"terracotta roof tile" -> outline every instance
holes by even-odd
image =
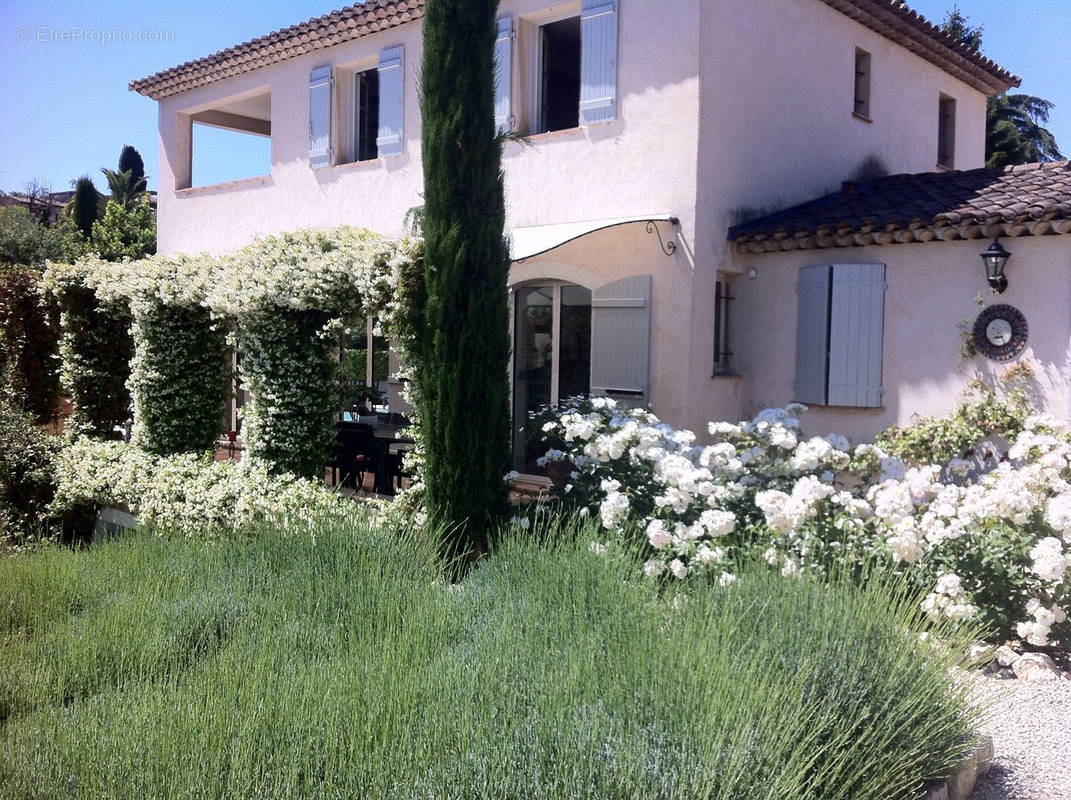
[[[979,90],[989,94],[998,94],[1020,85],[1021,79],[983,55],[958,42],[912,9],[902,0],[822,0],[828,5],[878,33],[903,46]]]
[[[257,38],[194,61],[190,61],[130,83],[129,89],[157,100],[264,66],[422,18],[425,0],[405,0],[399,3],[388,0],[368,0],[362,4],[353,5]],[[994,95],[1020,83],[1020,79],[982,55],[957,43],[899,0],[822,0],[830,6],[926,59],[981,91]]]
[[[264,66],[410,22],[423,16],[424,0],[408,0],[401,2],[386,0],[368,0],[362,4],[353,5],[265,35],[202,58],[182,64],[130,83],[129,89],[157,100]]]
[[[840,192],[732,227],[728,238],[745,251],[893,243],[907,241],[1071,233],[1071,161],[1030,164],[1005,168],[898,175],[878,178],[858,185],[847,183]]]

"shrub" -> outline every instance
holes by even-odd
[[[59,390],[58,374],[55,365],[57,339],[56,330],[50,322],[50,305],[39,291],[40,272],[30,267],[0,267],[0,384],[4,399],[16,406],[31,412],[39,423],[49,419],[57,401]]]
[[[156,252],[156,211],[146,200],[134,200],[128,205],[113,199],[107,202],[103,216],[93,222],[91,240],[93,250],[107,261],[120,261],[124,259],[138,259]]]
[[[945,464],[954,459],[972,455],[973,449],[986,437],[994,434],[1011,442],[1022,431],[1030,410],[1025,393],[1021,390],[1013,390],[1005,400],[1001,400],[992,389],[978,382],[972,384],[971,396],[946,417],[923,417],[907,426],[894,426],[878,435],[876,442],[886,452],[914,465]]]
[[[30,211],[17,205],[0,208],[0,266],[23,265],[41,268],[47,260],[61,258],[65,252],[68,238],[72,232],[61,225],[46,225],[36,219]]]
[[[995,637],[1017,636],[1038,648],[1070,636],[1064,606],[1071,597],[1071,435],[1051,420],[1029,419],[1009,452],[1010,461],[973,480],[966,478],[967,461],[909,468],[874,445],[862,444],[849,454],[847,438],[833,434],[803,440],[797,417],[803,406],[765,410],[747,423],[710,423],[711,445],[696,446],[691,431],[677,431],[643,410],[618,411],[610,399],[569,402],[544,416],[542,431],[558,446],[545,457],[575,465],[562,497],[600,520],[610,537],[637,537],[648,546],[647,575],[733,581],[733,565],[740,559],[763,562],[787,577],[839,568],[858,571],[876,556],[891,570],[905,573],[918,585],[930,587],[925,608],[935,616],[984,619]]]
[[[274,475],[247,462],[213,461],[212,453],[156,456],[122,442],[103,442],[84,438],[63,449],[56,457],[56,494],[49,511],[58,515],[83,506],[128,506],[140,522],[162,534],[202,538],[223,535],[247,535],[265,522],[294,527],[324,515],[345,518],[360,511],[351,500],[336,494],[319,482],[300,479],[290,474]]]
[[[0,673],[0,795],[49,797],[126,795],[165,798],[342,797],[604,797],[900,800],[921,795],[922,780],[943,775],[968,743],[972,714],[965,703],[966,686],[948,675],[955,657],[932,641],[964,642],[945,623],[930,623],[899,587],[879,580],[860,591],[847,582],[781,581],[749,569],[729,588],[701,587],[689,599],[660,593],[653,584],[630,579],[640,562],[620,549],[599,557],[587,547],[592,530],[543,536],[554,544],[510,539],[460,586],[443,584],[428,545],[359,525],[319,523],[314,538],[280,528],[247,542],[200,543],[131,536],[76,554],[55,551],[0,562],[0,634],[8,643]]]
[[[58,445],[57,440],[44,434],[34,426],[31,416],[0,400],[0,541],[10,545],[18,545],[47,534],[45,512],[54,495],[52,468]]]

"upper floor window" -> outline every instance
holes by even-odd
[[[866,119],[870,119],[870,89],[871,67],[871,55],[867,51],[857,48],[855,52],[854,93],[854,106],[853,110],[856,115]]]
[[[938,145],[937,162],[939,166],[951,168],[954,164],[955,132],[956,100],[941,93],[939,101],[938,128]]]
[[[336,96],[342,119],[339,132],[342,143],[342,151],[339,163],[366,161],[378,158],[379,112],[379,70],[375,67],[350,70],[341,68],[337,70],[338,92]]]
[[[518,18],[514,35],[514,19],[506,17],[499,20],[495,54],[496,74],[495,121],[500,130],[520,129],[535,134],[610,121],[617,117],[618,0],[579,0],[556,17],[544,14]],[[515,103],[515,87],[521,90],[522,102]],[[519,64],[518,75],[514,76],[514,64]]]
[[[578,16],[540,26],[538,34],[540,71],[537,101],[538,115],[533,134],[577,127],[579,123],[579,106],[581,82],[581,22]]]
[[[309,87],[309,160],[312,167],[374,159],[380,156],[402,154],[404,150],[404,50],[399,46],[381,51],[377,67],[363,69],[320,67],[311,71]],[[337,105],[343,123],[335,129],[332,116]],[[334,91],[337,81],[340,91]]]

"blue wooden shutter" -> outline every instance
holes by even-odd
[[[827,401],[827,359],[828,351],[830,283],[831,269],[829,265],[805,266],[799,270],[796,351],[796,368],[793,398],[799,402],[815,405],[825,405]]]
[[[311,167],[319,167],[330,165],[332,161],[331,134],[331,123],[332,71],[330,65],[314,69],[310,74],[309,95],[309,159]]]
[[[617,110],[618,7],[617,0],[583,0],[581,19],[581,90],[579,108],[580,122],[586,125],[609,121],[616,118]]]
[[[648,275],[638,275],[615,281],[592,292],[591,371],[591,393],[620,397],[628,405],[645,405],[649,399],[650,346],[652,277]]]
[[[879,407],[882,403],[882,356],[885,284],[885,264],[838,264],[833,266],[833,281],[830,328],[828,403],[836,406]]]
[[[512,17],[503,17],[498,20],[498,31],[495,46],[495,123],[497,132],[511,131],[513,126],[511,94],[512,84],[512,56],[513,22]]]
[[[405,148],[404,135],[404,47],[399,46],[382,50],[378,69],[379,79],[379,126],[377,140],[378,155],[395,155],[403,153]]]

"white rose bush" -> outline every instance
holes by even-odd
[[[804,406],[765,410],[747,422],[709,424],[710,443],[697,445],[694,433],[674,429],[644,409],[619,409],[612,399],[577,397],[534,414],[531,428],[540,431],[549,450],[542,460],[550,470],[570,476],[557,492],[564,503],[600,520],[609,542],[622,537],[641,537],[649,552],[643,572],[667,580],[711,580],[726,586],[736,579],[735,569],[742,561],[759,560],[785,577],[847,569],[861,575],[874,568],[901,572],[928,592],[922,606],[931,616],[985,623],[997,639],[1015,638],[1035,648],[1071,642],[1065,610],[1071,599],[1071,436],[1054,420],[1030,417],[1005,458],[994,470],[971,479],[961,463],[909,465],[870,443],[852,449],[844,436],[803,437],[798,420]]]

